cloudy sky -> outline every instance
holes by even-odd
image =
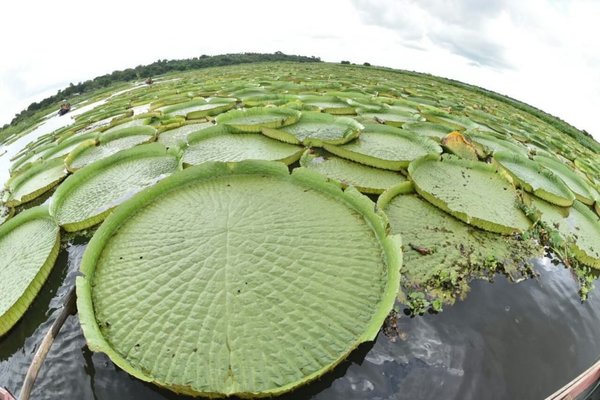
[[[321,57],[325,61],[338,62],[342,60],[426,72],[463,81],[502,93],[531,104],[591,133],[600,141],[600,39],[600,1],[530,0],[319,0],[288,1],[276,0],[183,1],[179,0],[134,2],[107,0],[92,3],[81,0],[41,1],[4,1],[0,6],[0,55],[0,125],[9,122],[15,114],[32,102],[56,93],[59,88],[117,70],[158,60],[242,52],[275,52]]]

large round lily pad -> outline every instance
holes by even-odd
[[[182,126],[172,129],[167,130],[160,133],[158,137],[157,142],[161,143],[168,147],[175,146],[182,146],[187,144],[187,139],[190,134],[203,129],[208,128],[213,126],[212,122],[201,122],[203,123],[186,124]]]
[[[42,155],[44,159],[63,158],[65,157],[80,144],[85,141],[90,140],[96,140],[99,134],[98,132],[90,132],[90,133],[78,135],[69,138],[61,142],[57,145],[44,152]]]
[[[361,119],[361,120],[373,122],[377,122],[381,124],[385,124],[391,126],[401,127],[404,124],[408,122],[414,122],[419,121],[419,116],[416,112],[412,112],[401,110],[394,110],[386,109],[382,111],[376,112],[372,112],[369,110],[360,110],[359,108],[358,113]]]
[[[197,119],[218,114],[231,109],[236,105],[237,99],[233,98],[213,98],[211,99],[199,99],[188,102],[178,104],[160,109],[162,111],[167,114],[175,116],[179,115],[184,116],[188,119]]]
[[[353,141],[339,146],[324,144],[324,148],[336,155],[367,165],[379,168],[394,170],[399,170],[408,166],[409,162],[427,154],[440,154],[443,150],[436,142],[431,139],[417,135],[409,131],[389,126],[376,124],[365,124],[365,128],[359,137]]]
[[[453,129],[444,125],[437,124],[424,121],[426,122],[408,122],[403,124],[402,128],[418,134],[422,136],[425,136],[440,140],[448,134],[453,131]]]
[[[62,159],[59,158],[47,161],[39,161],[33,165],[24,172],[11,178],[5,185],[10,192],[7,205],[13,207],[30,201],[49,191],[64,179],[68,172],[65,167]]]
[[[300,99],[306,108],[313,111],[320,111],[336,115],[352,115],[356,113],[354,107],[338,98],[334,96],[323,96],[309,95],[307,96],[301,96]]]
[[[226,113],[218,115],[215,119],[218,124],[223,124],[244,132],[260,132],[264,128],[276,128],[286,126],[294,123],[298,121],[301,115],[300,111],[281,107],[255,107],[250,109],[238,110],[231,110]]]
[[[64,161],[68,169],[73,172],[80,168],[111,155],[140,144],[153,141],[155,139],[156,129],[150,126],[143,126],[138,126],[121,129],[110,133],[105,133],[100,136],[98,141],[91,140],[83,142],[70,153]]]
[[[402,182],[406,181],[406,177],[398,172],[380,169],[360,164],[334,156],[323,151],[313,150],[307,150],[300,160],[300,165],[341,183],[345,186],[353,186],[363,193],[379,194],[385,190]]]
[[[551,229],[557,229],[561,236],[569,242],[571,249],[578,260],[583,263],[600,269],[600,217],[584,204],[578,201],[574,202],[572,207],[568,208],[561,208],[540,199],[532,198],[533,205],[541,214],[541,220],[547,224]]]
[[[487,153],[508,152],[516,154],[527,155],[527,148],[517,142],[509,140],[500,136],[475,130],[471,130],[467,132],[468,137],[475,143],[481,146],[489,152]]]
[[[385,217],[375,212],[371,201],[351,188],[343,192],[337,185],[325,182],[323,177],[304,169],[297,170],[290,176],[284,164],[271,162],[244,162],[240,163],[208,163],[179,172],[122,204],[101,226],[86,249],[77,283],[78,310],[85,336],[92,350],[105,352],[118,365],[132,375],[182,393],[211,396],[239,395],[244,397],[267,396],[282,393],[317,378],[340,362],[361,343],[373,339],[393,304],[399,282],[399,238],[386,235]]]
[[[0,337],[9,331],[24,314],[40,290],[53,266],[59,251],[60,239],[59,228],[53,218],[49,215],[46,207],[36,207],[21,213],[1,226],[0,227]]]
[[[188,165],[195,165],[209,161],[235,162],[249,160],[281,161],[288,165],[296,162],[304,151],[303,147],[277,141],[258,133],[231,133],[225,126],[218,125],[190,135],[188,139],[189,145],[184,151],[183,162]]]
[[[498,152],[494,154],[494,159],[504,167],[510,174],[519,186],[523,188],[525,191],[530,192],[543,199],[560,206],[566,207],[572,205],[576,197],[566,184],[556,174],[537,163],[524,156],[506,152]]]
[[[389,189],[380,196],[377,204],[388,216],[392,233],[401,235],[403,240],[403,287],[424,287],[431,297],[440,299],[447,303],[453,303],[456,298],[464,296],[469,289],[468,280],[472,278],[485,277],[491,273],[495,273],[498,265],[502,266],[503,271],[516,280],[522,278],[520,268],[530,260],[543,254],[542,247],[533,240],[525,240],[484,231],[464,223],[429,203],[414,192],[412,183],[406,182]]]
[[[77,231],[97,224],[103,220],[115,207],[141,190],[156,183],[161,179],[178,170],[180,165],[177,153],[173,151],[167,151],[162,144],[153,143],[136,147],[121,152],[80,169],[61,184],[54,194],[50,208],[50,213],[54,215],[60,225],[67,231]]]
[[[303,144],[307,146],[315,146],[319,147],[325,144],[341,144],[346,143],[357,137],[363,129],[363,125],[348,117],[336,117],[326,113],[312,112],[303,112],[299,121],[292,125],[280,129],[266,128],[262,129],[263,134],[272,138],[285,142],[293,144]]]
[[[544,167],[549,169],[562,179],[562,180],[573,192],[578,200],[588,205],[593,205],[595,201],[599,196],[598,192],[582,177],[564,163],[557,159],[545,156],[537,156],[533,159]]]
[[[415,185],[415,190],[431,203],[465,222],[489,231],[505,234],[526,231],[531,224],[518,205],[518,196],[516,190],[505,178],[500,175],[494,166],[476,161],[472,161],[450,157],[445,157],[441,160],[436,156],[426,156],[412,162],[408,167],[409,174]]]

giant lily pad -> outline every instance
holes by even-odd
[[[436,124],[429,122],[407,122],[402,125],[402,128],[416,133],[420,135],[438,139],[439,141],[448,134],[452,132],[453,129],[444,125]]]
[[[401,110],[394,110],[386,109],[382,111],[378,112],[372,112],[369,110],[363,110],[359,109],[358,112],[362,120],[370,120],[370,121],[397,127],[400,127],[404,124],[408,122],[414,122],[419,121],[419,114]]]
[[[13,207],[30,201],[49,191],[64,179],[68,172],[65,167],[62,159],[59,158],[47,161],[39,161],[33,165],[24,172],[12,178],[5,184],[10,193],[7,203],[7,205]]]
[[[415,190],[431,203],[465,222],[489,231],[505,234],[526,231],[531,224],[518,205],[518,196],[516,190],[505,178],[500,175],[494,166],[480,162],[460,159],[453,157],[445,157],[441,160],[436,156],[426,156],[412,162],[408,167],[409,174],[415,185]]]
[[[279,129],[263,128],[262,133],[267,136],[285,142],[293,144],[303,144],[307,146],[315,146],[319,147],[325,144],[342,144],[350,141],[358,136],[363,128],[363,125],[348,117],[337,117],[327,114],[316,112],[303,112],[299,121],[295,124]]]
[[[294,123],[299,120],[301,113],[296,110],[280,107],[255,107],[250,109],[240,110],[232,110],[226,113],[218,115],[215,119],[218,124],[223,124],[244,132],[260,132],[264,128],[276,128],[286,126]]]
[[[316,150],[307,150],[300,160],[300,165],[317,172],[331,179],[338,181],[345,186],[351,185],[355,187],[360,191],[364,193],[378,194],[389,188],[407,180],[406,178],[398,172],[383,170],[363,165]]]
[[[572,207],[568,209],[558,207],[540,199],[532,198],[533,205],[541,214],[540,219],[550,227],[558,230],[562,237],[570,243],[570,247],[574,255],[580,262],[600,269],[600,217],[584,204],[578,201],[574,202]]]
[[[124,203],[103,223],[88,245],[82,261],[82,276],[77,279],[78,310],[84,334],[92,350],[105,352],[117,365],[138,378],[187,394],[212,396],[237,395],[247,397],[277,395],[317,378],[348,356],[360,343],[373,339],[393,304],[399,282],[400,255],[398,237],[386,236],[386,222],[382,214],[375,213],[372,202],[352,188],[342,192],[338,186],[307,170],[299,169],[290,176],[284,164],[269,162],[244,162],[240,163],[206,163],[175,174]]]
[[[461,116],[443,112],[444,111],[435,111],[427,109],[420,114],[431,122],[438,124],[444,125],[455,130],[463,131],[467,128],[476,128],[478,125],[466,117]]]
[[[496,135],[475,130],[471,130],[467,132],[468,137],[475,143],[488,150],[489,153],[504,152],[511,152],[516,154],[527,155],[527,148],[516,142],[511,141]]]
[[[427,202],[414,192],[412,183],[406,182],[389,189],[379,197],[378,205],[388,216],[392,232],[403,237],[403,287],[418,287],[426,289],[430,297],[452,304],[456,298],[465,296],[469,288],[468,280],[481,277],[485,278],[496,273],[498,266],[516,280],[522,278],[522,266],[527,265],[530,260],[542,255],[542,249],[533,239],[525,240],[484,231],[466,224]]]
[[[35,207],[22,213],[0,226],[0,337],[9,331],[24,314],[40,290],[54,264],[59,251],[60,239],[59,228],[53,218],[49,215],[46,207]]]
[[[317,96],[312,95],[308,96],[303,96],[299,97],[307,108],[313,111],[320,111],[336,115],[351,115],[355,114],[355,108],[342,100],[334,96]]]
[[[90,132],[90,133],[73,136],[61,142],[57,145],[44,152],[42,155],[43,159],[61,158],[65,157],[73,150],[79,145],[84,142],[90,140],[96,140],[99,134],[98,132]]]
[[[68,169],[73,172],[95,161],[102,159],[118,152],[155,139],[156,129],[150,126],[137,126],[126,128],[112,132],[102,134],[97,142],[92,140],[86,141],[77,146],[65,159],[65,163]]]
[[[365,128],[357,139],[343,145],[336,146],[324,144],[324,148],[332,153],[357,162],[379,168],[394,170],[399,170],[408,166],[409,162],[427,154],[440,154],[443,150],[437,143],[430,139],[416,135],[409,131],[389,126],[374,124],[365,124]]]
[[[97,224],[103,220],[116,206],[146,187],[150,186],[179,169],[180,164],[177,153],[173,151],[167,151],[162,144],[154,143],[135,147],[118,153],[80,169],[59,186],[53,197],[50,209],[51,214],[55,216],[59,224],[67,231],[77,231]]]
[[[178,104],[161,109],[164,113],[172,115],[180,115],[184,116],[188,119],[197,119],[219,114],[223,112],[231,109],[236,105],[237,99],[233,98],[212,98],[207,100],[203,99],[199,99],[188,102]]]
[[[565,164],[557,159],[545,156],[535,156],[534,160],[546,168],[550,169],[553,172],[572,190],[578,200],[588,205],[594,205],[595,199],[599,196],[597,191],[580,176]]]
[[[526,191],[534,194],[539,197],[552,203],[564,207],[572,205],[576,197],[566,184],[554,173],[526,157],[505,152],[498,152],[494,154],[494,159],[504,167],[516,181],[518,185]]]
[[[116,121],[114,126],[112,126],[104,131],[103,133],[106,134],[132,127],[148,125],[149,122],[151,122],[151,118],[147,117],[145,118],[133,118],[123,122],[121,121]]]
[[[291,164],[300,158],[304,148],[274,140],[257,133],[232,133],[225,127],[219,125],[191,134],[188,139],[189,145],[184,151],[183,162],[188,165],[194,165],[209,161],[238,162],[236,161],[251,160],[280,161],[286,164]]]
[[[187,144],[187,139],[190,134],[197,131],[213,126],[212,122],[205,122],[201,123],[187,124],[178,127],[161,132],[158,137],[157,142],[161,143],[168,147],[177,146],[182,146]]]

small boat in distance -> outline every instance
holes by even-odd
[[[71,107],[71,104],[67,102],[63,102],[60,107],[59,112],[58,110],[58,115],[61,116],[65,114],[70,111]]]

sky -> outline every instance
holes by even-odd
[[[528,103],[587,131],[600,141],[600,42],[600,1],[530,0],[317,0],[290,1],[278,0],[168,1],[123,1],[105,0],[101,2],[62,0],[58,2],[30,0],[1,2],[0,12],[0,126],[11,121],[14,115],[34,101],[39,101],[66,86],[117,70],[128,68],[162,59],[176,59],[228,53],[281,51],[285,53],[319,57],[328,62],[349,61],[429,73],[458,80],[498,92]]]

